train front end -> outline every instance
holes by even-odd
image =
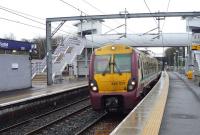
[[[133,108],[136,103],[135,102],[136,98],[137,78],[137,70],[134,65],[137,63],[135,54],[133,48],[127,46],[121,45],[108,45],[97,49],[96,49],[94,53],[91,57],[89,82],[90,90],[91,101],[92,105],[95,110],[107,110],[111,111],[120,110],[129,110]]]

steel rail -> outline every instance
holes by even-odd
[[[88,105],[84,107],[69,114],[60,118],[53,121],[45,125],[31,131],[25,134],[26,135],[30,135],[35,134],[39,132],[45,128],[46,128],[63,120],[66,119],[71,116],[81,112],[88,109],[91,109],[91,105]]]
[[[96,119],[86,126],[79,131],[80,132],[75,133],[75,135],[79,135],[83,133],[83,132],[87,130],[95,124],[97,123],[102,119],[109,113],[106,112],[104,113],[100,116],[100,117]]]
[[[64,109],[76,104],[89,99],[89,97],[85,97],[87,98],[84,98],[80,100],[74,102],[70,104],[68,104],[66,105],[51,111],[45,113],[31,118],[27,120],[25,120],[23,121],[10,126],[2,129],[1,128],[0,133],[5,132],[13,128],[17,128],[15,127],[31,122],[33,120],[40,118],[44,116],[46,116],[57,111]]]

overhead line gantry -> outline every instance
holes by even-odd
[[[113,19],[119,19],[138,18],[147,18],[154,17],[158,18],[163,17],[184,17],[182,18],[189,17],[195,17],[200,16],[200,12],[164,12],[146,13],[128,13],[124,12],[126,13],[115,14],[101,15],[97,15],[79,16],[63,17],[47,18],[46,21],[46,48],[47,50],[46,54],[47,58],[47,84],[49,85],[53,84],[52,73],[52,52],[51,39],[53,35],[54,34],[58,31],[61,26],[62,25],[67,21],[73,21],[80,20],[81,22],[84,20],[94,20]],[[54,31],[52,35],[51,31],[51,22],[58,22],[61,21],[61,25],[58,25],[58,26]]]

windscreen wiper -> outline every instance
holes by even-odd
[[[117,74],[118,72],[120,76],[122,74],[119,68],[115,62],[113,64],[115,67],[117,71]]]
[[[105,75],[107,71],[107,68],[110,68],[111,60],[111,56],[107,65],[102,74],[103,75]]]

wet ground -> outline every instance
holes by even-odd
[[[160,130],[159,135],[200,135],[200,87],[193,86],[193,84],[188,82],[188,81],[183,78],[180,79],[181,76],[173,72],[170,72],[169,75],[170,79],[170,83],[168,97],[162,122]]]

